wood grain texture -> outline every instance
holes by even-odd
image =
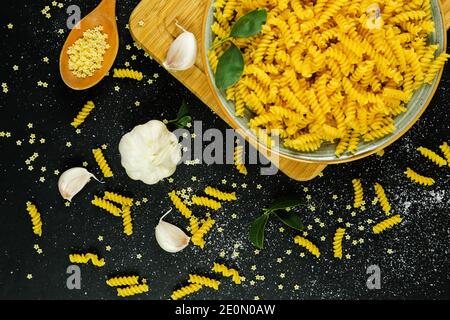
[[[195,34],[198,42],[202,39],[202,22],[208,0],[142,0],[132,13],[129,22],[129,28],[134,40],[154,58],[157,62],[161,64],[171,43],[181,32],[175,23],[176,21],[186,29]],[[199,52],[195,65],[187,71],[174,72],[171,74],[184,85],[223,119],[230,124],[229,119],[220,109],[208,84],[201,57],[203,53]],[[296,161],[280,156],[274,156],[270,157],[283,173],[295,180],[305,181],[315,178],[327,165]],[[200,41],[197,46],[202,50]],[[248,142],[255,145],[254,141]]]

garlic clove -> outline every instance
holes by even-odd
[[[183,230],[174,225],[169,223],[162,220],[172,209],[171,209],[161,217],[159,222],[155,229],[155,235],[157,242],[162,249],[166,251],[171,253],[175,253],[180,251],[184,249],[189,243],[190,237],[185,234]]]
[[[195,62],[197,54],[197,41],[194,34],[187,31],[183,28],[177,23],[178,27],[184,31],[172,42],[167,53],[165,61],[163,62],[163,66],[170,71],[179,71],[186,70],[193,66]]]
[[[99,181],[95,176],[84,168],[80,167],[75,167],[70,169],[69,169],[62,173],[58,181],[58,188],[61,195],[65,200],[71,201],[74,196],[80,191],[82,190],[85,185],[89,182],[92,177],[98,181]]]

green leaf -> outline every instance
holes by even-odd
[[[187,115],[179,119],[175,122],[175,126],[178,128],[185,128],[188,123],[192,122],[192,120],[191,116]]]
[[[178,120],[188,115],[189,115],[189,108],[186,102],[183,100],[181,105],[177,114],[177,120]]]
[[[255,35],[261,31],[262,27],[266,22],[267,18],[267,13],[266,9],[256,9],[246,14],[236,21],[231,30],[230,36],[237,38],[246,38]]]
[[[269,213],[265,213],[253,221],[250,228],[250,240],[255,247],[259,249],[263,249],[264,238],[264,234],[265,226],[267,222],[269,217]]]
[[[281,211],[274,214],[278,217],[278,219],[288,226],[294,229],[301,231],[305,228],[298,214],[293,212]]]
[[[267,211],[284,210],[288,208],[292,208],[302,204],[303,201],[298,197],[300,196],[285,196],[276,200],[270,207],[265,209]]]
[[[244,59],[240,49],[233,44],[220,56],[217,67],[215,77],[215,82],[217,87],[221,90],[225,89],[237,82],[240,78],[243,72],[244,66]]]

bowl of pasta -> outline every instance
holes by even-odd
[[[209,83],[219,105],[233,127],[243,129],[246,135],[266,149],[262,141],[277,137],[281,143],[271,150],[291,160],[316,163],[337,163],[359,159],[381,150],[399,138],[417,121],[428,105],[438,86],[444,65],[449,56],[445,53],[447,28],[449,19],[450,1],[426,0],[397,1],[389,0],[374,1],[326,0],[309,1],[301,0],[212,0],[207,7],[203,24],[202,55]],[[244,63],[242,74],[236,82],[221,90],[216,86],[215,75],[222,55],[231,45],[240,49]],[[230,31],[237,20],[254,10],[265,10],[267,15],[259,33],[247,38],[230,38]]]

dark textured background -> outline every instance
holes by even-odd
[[[97,1],[64,1],[64,9],[53,7],[50,1],[19,1],[3,1],[0,15],[1,49],[0,82],[8,85],[9,93],[0,93],[0,131],[12,132],[10,138],[0,137],[1,158],[0,167],[0,298],[67,299],[113,299],[116,293],[103,282],[110,275],[135,273],[147,278],[151,289],[149,293],[135,298],[167,299],[173,290],[186,282],[189,273],[209,274],[213,261],[222,261],[239,270],[246,280],[240,287],[224,278],[219,292],[204,289],[190,299],[281,299],[336,298],[340,299],[383,298],[450,298],[450,262],[449,253],[450,231],[450,167],[439,168],[421,157],[414,149],[421,145],[437,150],[440,143],[449,139],[450,115],[448,111],[450,78],[448,65],[433,101],[421,119],[404,137],[387,149],[384,157],[372,156],[360,161],[326,168],[323,176],[306,183],[295,182],[280,173],[275,176],[259,176],[259,166],[249,166],[249,176],[239,175],[231,165],[180,165],[173,176],[174,182],[163,181],[153,186],[130,180],[121,166],[117,147],[120,137],[136,125],[152,119],[173,118],[183,99],[189,103],[193,119],[203,121],[203,127],[225,130],[228,126],[171,76],[134,46],[125,24],[138,0],[118,1],[117,13],[121,47],[114,67],[122,67],[127,60],[133,69],[141,70],[145,76],[142,82],[108,77],[94,88],[80,92],[69,90],[60,79],[58,67],[59,52],[67,35],[65,8],[70,4],[79,4],[83,15],[95,7]],[[153,230],[160,216],[170,205],[166,193],[171,190],[190,187],[198,193],[208,184],[230,191],[234,181],[239,201],[225,205],[218,213],[212,213],[217,222],[203,251],[192,245],[175,255],[163,252],[155,242]],[[257,255],[247,239],[250,221],[280,194],[310,195],[306,208],[298,209],[306,225],[312,225],[307,237],[320,247],[323,256],[316,259],[294,244],[292,230],[279,231],[280,222],[269,221],[264,249]],[[101,177],[90,150],[103,144],[108,144],[105,154],[116,176],[102,184],[91,182],[67,208],[57,191],[57,176],[52,173],[88,162],[88,169]],[[138,200],[148,196],[149,202],[133,208],[134,234],[130,239],[123,235],[120,221],[89,204],[94,194],[100,195],[103,190],[112,190],[131,195]],[[385,188],[395,213],[405,217],[402,225],[378,236],[371,234],[368,219],[381,220],[384,216],[378,206],[370,204],[374,196],[372,184],[378,180]],[[107,259],[104,269],[82,264],[82,289],[69,291],[65,285],[69,253],[90,249]],[[351,254],[351,258],[338,261],[332,258],[332,238],[340,217],[353,225],[346,230],[352,239],[344,241],[344,255]],[[351,179],[361,177],[366,191],[367,210],[352,217],[346,207],[352,200]],[[429,189],[412,184],[402,175],[406,165],[435,178],[437,183]],[[30,219],[25,209],[26,200],[33,200],[41,212],[43,223],[43,237],[38,239],[32,232]],[[94,100],[96,107],[77,135],[69,124],[86,100]],[[366,268],[373,263],[379,265],[382,272],[382,290],[371,291],[366,288]],[[39,154],[30,172],[24,162],[34,151]],[[176,213],[168,220],[184,227],[186,222]],[[48,20],[40,11],[49,4],[52,17]],[[31,133],[37,135],[34,145],[28,142]],[[48,82],[48,88],[36,86],[38,81]],[[365,239],[363,244],[352,245],[351,240]],[[36,243],[44,252],[39,255],[33,247]],[[264,276],[264,280],[255,280],[256,275]],[[13,30],[6,27],[9,22],[14,24]],[[48,64],[41,60],[46,56],[50,59]],[[134,104],[136,99],[142,103],[138,108]],[[19,71],[13,71],[13,65],[19,65]],[[325,224],[321,228],[315,217]],[[113,90],[116,85],[120,86],[120,92]],[[23,140],[21,147],[16,144],[17,140]]]

